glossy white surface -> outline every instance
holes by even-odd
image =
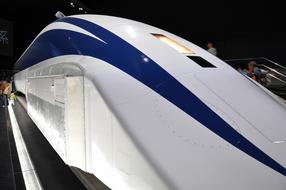
[[[286,178],[233,146],[188,115],[151,89],[122,71],[101,60],[87,56],[73,55],[67,55],[46,60],[15,75],[16,87],[27,95],[31,92],[40,99],[39,103],[48,102],[56,108],[55,97],[50,84],[55,77],[68,75],[84,77],[83,93],[85,109],[84,114],[85,144],[86,171],[93,173],[108,186],[113,190],[150,189],[169,189],[184,190],[195,189],[208,190],[212,189],[229,190],[253,189],[266,190],[286,190]],[[275,140],[285,140],[286,128],[286,111],[285,106],[216,57],[195,45],[174,35],[154,27],[130,20],[112,17],[95,15],[81,15],[73,17],[85,19],[95,23],[111,31],[141,51],[153,60],[206,104],[232,127],[253,143],[260,149],[285,167],[286,161],[285,143],[275,144]],[[68,164],[77,166],[82,164],[66,161],[66,129],[70,126],[60,123],[62,128],[52,137],[53,132],[46,130],[54,126],[42,127],[43,123],[60,122],[52,114],[47,117],[49,121],[36,123],[56,150]],[[155,38],[149,33],[159,33],[169,37],[190,49],[197,55],[212,63],[217,68],[203,68],[182,54]],[[61,27],[89,35],[71,25],[54,25],[49,25],[47,31]],[[28,110],[32,118],[43,117],[32,113],[33,107],[28,106]],[[46,81],[44,75],[52,81],[30,84],[29,81]],[[63,73],[61,69],[46,69],[50,67],[62,67],[69,68]],[[66,114],[66,107],[62,106],[58,114]],[[38,107],[38,114],[45,108]],[[23,82],[29,79],[25,76],[32,78],[27,82]],[[53,139],[58,139],[57,144]],[[33,103],[28,101],[28,105]],[[50,70],[54,72],[45,72]]]

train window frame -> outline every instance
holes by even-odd
[[[188,58],[199,65],[200,67],[205,68],[217,68],[217,67],[205,59],[199,56],[187,56]]]
[[[176,50],[180,53],[185,54],[194,54],[194,52],[189,48],[181,44],[175,40],[169,37],[162,34],[156,33],[151,33],[151,35],[152,35],[160,41],[164,43],[172,48]]]

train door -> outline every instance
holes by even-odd
[[[67,144],[66,148],[67,154],[67,162],[68,164],[79,168],[85,170],[85,165],[86,155],[85,151],[86,147],[85,142],[84,111],[84,97],[83,76],[70,76],[65,78],[66,83],[65,114],[66,136]]]
[[[75,65],[62,63],[46,67],[41,67],[30,70],[27,76],[27,91],[26,95],[27,99],[27,109],[29,114],[40,130],[61,158],[69,165],[84,169],[85,169],[85,137],[84,114],[84,100],[83,75],[81,69]]]
[[[30,116],[33,120],[41,132],[49,142],[62,159],[65,160],[66,158],[66,132],[64,120],[65,116],[65,83],[64,76],[60,75],[40,75],[27,78],[27,90],[26,94],[27,102],[27,110]]]

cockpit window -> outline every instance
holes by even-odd
[[[197,56],[187,56],[188,58],[195,62],[202,67],[207,68],[216,68],[216,66],[215,66],[206,60],[201,57]]]
[[[193,53],[190,48],[188,48],[180,44],[176,41],[162,34],[159,34],[151,33],[152,35],[161,41],[165,43],[175,49],[179,52],[185,54],[193,54]]]
[[[189,48],[179,43],[173,39],[170,38],[162,34],[152,33],[151,34],[159,40],[168,45],[176,50],[180,53],[184,54],[190,59],[195,62],[202,67],[207,68],[215,68],[217,67],[210,63],[206,60],[201,57],[197,56],[195,56],[196,54]]]

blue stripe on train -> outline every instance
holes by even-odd
[[[39,36],[24,55],[19,61],[18,65],[23,69],[27,68],[41,61],[58,56],[65,55],[85,55],[94,57],[102,60],[110,64],[123,71],[147,86],[175,105],[190,116],[195,119],[210,130],[240,150],[262,163],[285,176],[286,174],[286,169],[244,137],[229,125],[206,105],[196,96],[150,58],[127,42],[122,39],[111,32],[95,24],[85,20],[76,18],[67,17],[57,21],[60,22],[66,22],[80,27],[86,30],[105,41],[106,44],[92,37],[68,30],[51,30]],[[168,83],[161,84],[168,79]],[[143,58],[148,58],[148,62]]]

